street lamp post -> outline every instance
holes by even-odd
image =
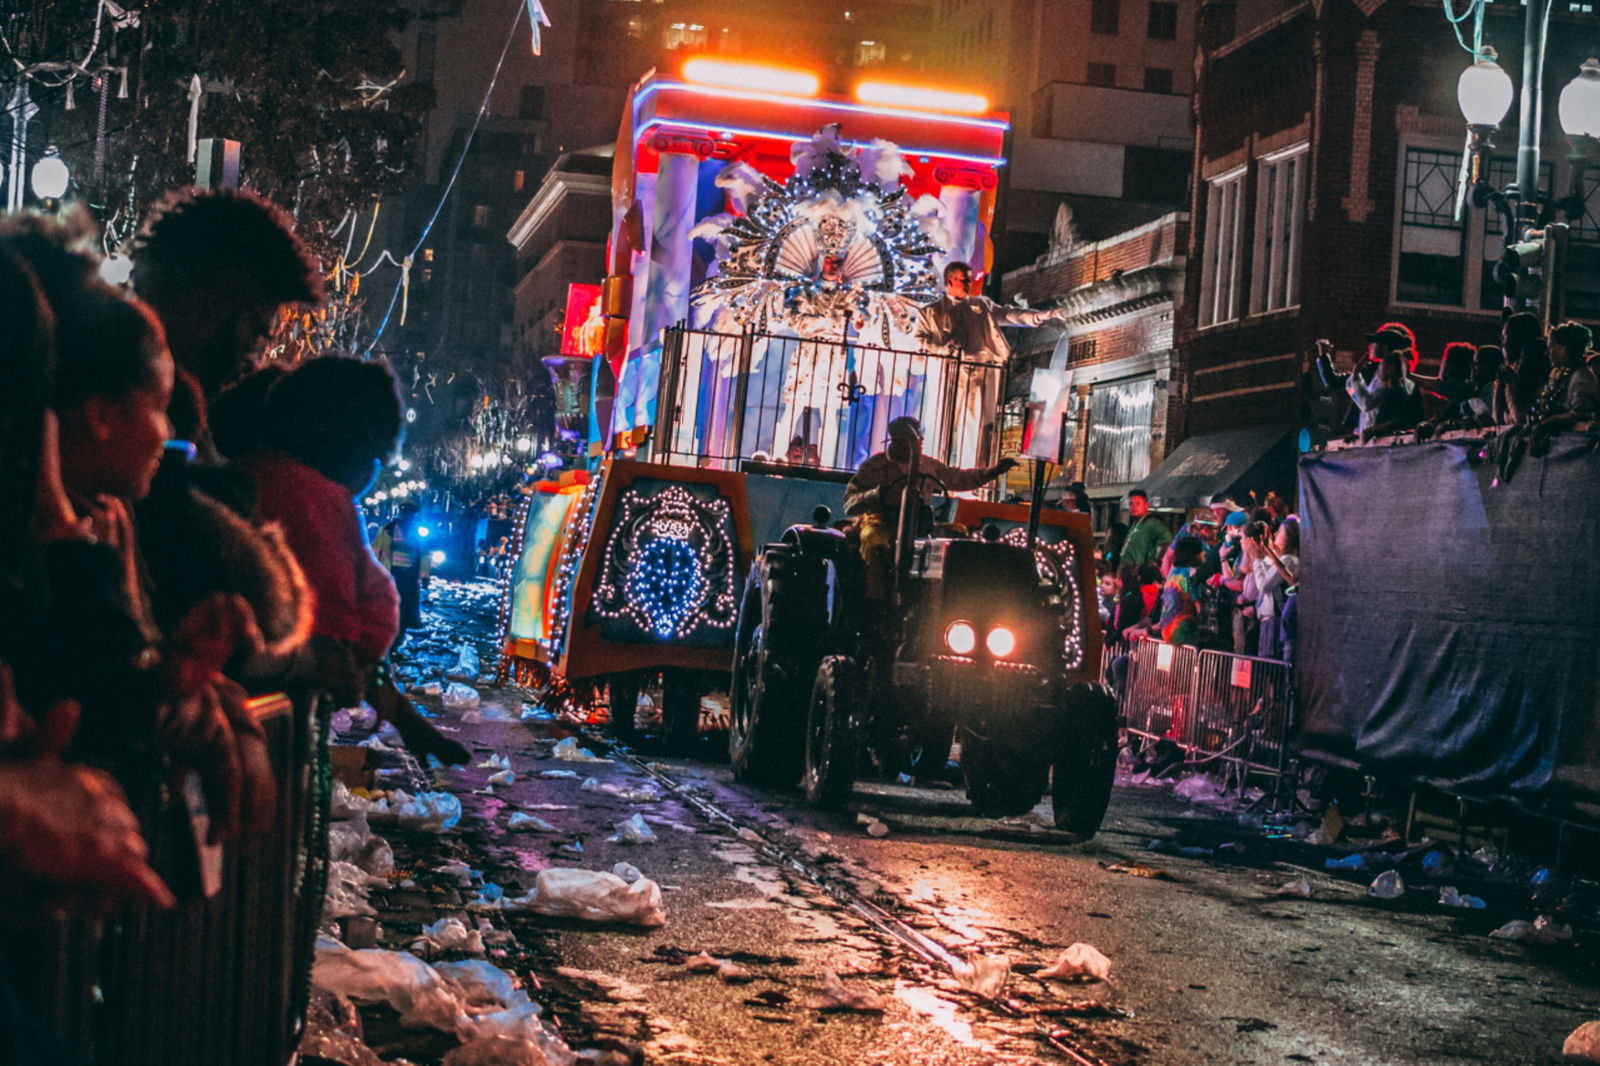
[[[1515,180],[1502,191],[1494,189],[1487,175],[1493,137],[1515,97],[1512,83],[1491,48],[1484,47],[1458,80],[1457,96],[1469,132],[1466,184],[1475,207],[1495,206],[1501,214],[1506,247],[1499,274],[1510,308],[1522,310],[1535,298],[1547,322],[1560,315],[1562,258],[1568,226],[1554,221],[1558,210],[1572,220],[1583,216],[1584,176],[1600,135],[1600,61],[1589,59],[1562,92],[1558,114],[1572,147],[1573,182],[1570,194],[1556,201],[1539,193],[1540,141],[1543,113],[1543,76],[1548,24],[1553,0],[1526,0],[1522,77]]]

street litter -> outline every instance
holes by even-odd
[[[1600,1021],[1589,1021],[1581,1025],[1566,1037],[1562,1050],[1564,1056],[1584,1058],[1596,1062],[1600,1062]]]
[[[482,720],[494,722],[511,722],[518,720],[503,704],[495,702],[488,702],[481,705]]]
[[[466,904],[467,909],[472,911],[485,910],[497,910],[501,908],[504,897],[504,890],[501,885],[490,882],[486,882],[483,889]]]
[[[487,760],[476,764],[476,768],[483,769],[492,769],[497,770],[510,768],[509,757],[501,754],[491,754]]]
[[[1064,950],[1052,966],[1035,974],[1041,979],[1109,981],[1110,960],[1093,945],[1080,942],[1071,945]]]
[[[1305,898],[1310,898],[1312,894],[1312,888],[1309,882],[1304,878],[1286,883],[1277,890],[1277,895],[1292,896],[1299,896]]]
[[[507,829],[516,832],[547,832],[556,833],[561,831],[556,826],[537,816],[524,813],[519,811],[511,814],[507,824]]]
[[[605,839],[610,843],[633,844],[654,843],[659,839],[641,815],[637,813],[626,819],[615,823],[615,834]]]
[[[456,664],[446,674],[448,679],[459,681],[468,681],[477,679],[481,669],[479,656],[475,648],[469,643],[463,643],[460,647]]]
[[[600,793],[618,798],[628,802],[657,802],[663,797],[652,788],[634,788],[613,782],[600,782],[597,778],[589,777],[580,786],[581,790]]]
[[[552,917],[566,917],[586,920],[623,922],[649,927],[665,925],[666,917],[661,905],[661,892],[658,883],[642,877],[630,885],[612,873],[554,867],[539,871],[533,891],[524,896],[502,901],[505,910],[528,911]]]
[[[357,916],[371,916],[377,913],[368,901],[368,894],[374,879],[354,863],[333,860],[329,865],[323,912],[324,919],[332,919]]]
[[[869,992],[848,990],[834,971],[830,969],[822,972],[821,996],[811,1004],[814,1009],[829,1011],[851,1011],[867,1013],[881,1013],[887,1008],[887,1001],[885,997]]]
[[[708,953],[703,951],[698,954],[689,958],[685,962],[685,968],[692,973],[707,973],[714,972],[718,967],[719,961]]]
[[[480,693],[470,685],[457,682],[453,682],[444,689],[442,696],[444,705],[447,710],[461,713],[475,711],[480,707]]]
[[[1522,920],[1512,920],[1488,934],[1491,939],[1523,940],[1537,943],[1550,944],[1573,938],[1573,932],[1570,926],[1550,920],[1547,916],[1541,916],[1532,923]]]
[[[360,742],[357,746],[368,749],[375,752],[381,753],[392,752],[398,750],[383,742],[378,734],[375,733]]]
[[[1443,872],[1448,862],[1448,858],[1443,851],[1429,850],[1422,858],[1421,863],[1424,871],[1432,875],[1437,875]]]
[[[498,772],[492,775],[487,779],[487,783],[492,786],[506,786],[512,784],[517,779],[514,771],[507,769]]]
[[[1224,798],[1208,775],[1202,774],[1194,774],[1178,782],[1172,789],[1172,794],[1195,804],[1212,804],[1221,802]]]
[[[579,747],[575,737],[567,737],[555,744],[550,755],[557,760],[579,762],[608,763],[612,760],[597,756],[590,750]]]
[[[1345,870],[1360,871],[1366,869],[1366,859],[1359,853],[1355,853],[1340,859],[1328,859],[1323,863],[1326,870]]]
[[[1485,901],[1475,896],[1462,894],[1454,886],[1447,886],[1440,889],[1439,903],[1445,906],[1470,909],[1484,909],[1486,905]]]
[[[384,801],[368,815],[370,821],[392,821],[406,828],[419,829],[439,833],[454,827],[461,820],[462,810],[459,798],[449,792],[422,792],[413,796],[396,789],[390,796],[388,806]]]
[[[319,988],[313,989],[307,1011],[305,1030],[297,1049],[302,1059],[311,1059],[346,1066],[384,1066],[383,1061],[365,1042],[361,1018],[353,1003],[346,997]]]
[[[450,878],[462,887],[470,887],[473,880],[474,870],[459,860],[450,860],[433,869],[434,873]]]
[[[1011,966],[1010,959],[1003,955],[975,954],[956,964],[952,971],[959,984],[965,989],[987,999],[998,998],[1010,976]]]
[[[725,983],[734,984],[746,983],[753,980],[755,976],[753,972],[731,960],[722,960],[717,964],[716,971],[720,979]]]
[[[422,694],[433,697],[437,697],[441,696],[443,689],[436,681],[423,686],[419,690]]]
[[[1391,870],[1382,873],[1374,880],[1369,888],[1369,896],[1380,899],[1397,899],[1405,894],[1405,884],[1397,871]]]
[[[331,822],[328,833],[329,860],[352,863],[368,873],[380,877],[386,877],[394,871],[394,851],[385,839],[372,833],[364,811],[349,820]]]
[[[1109,864],[1101,863],[1101,867],[1109,872],[1120,873],[1148,879],[1170,881],[1174,879],[1164,871],[1137,863],[1113,863]]]
[[[486,952],[482,932],[475,928],[470,928],[458,918],[446,917],[424,927],[421,936],[410,945],[413,952],[423,956],[430,955],[443,951],[457,951],[469,954],[480,955]]]
[[[641,871],[631,864],[624,862],[618,862],[612,868],[611,873],[628,884],[636,882],[643,876]]]
[[[889,827],[876,817],[863,813],[857,813],[856,824],[864,826],[868,835],[877,838],[885,837],[890,832]]]
[[[580,776],[576,771],[564,769],[556,769],[554,770],[543,770],[538,772],[537,776],[543,779],[576,779]]]

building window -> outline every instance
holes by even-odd
[[[872,40],[864,40],[857,42],[855,49],[855,65],[864,67],[883,62],[886,58],[886,46],[884,42]]]
[[[1095,63],[1088,63],[1087,82],[1090,86],[1114,87],[1116,80],[1116,68],[1115,64]]]
[[[1251,312],[1260,313],[1296,306],[1299,302],[1298,273],[1305,194],[1307,146],[1303,144],[1261,159],[1258,164],[1254,247],[1252,261]]]
[[[705,26],[695,23],[676,22],[669,25],[663,32],[663,47],[668,50],[683,47],[702,47],[706,44],[708,35]]]
[[[1400,200],[1400,230],[1394,266],[1394,298],[1396,302],[1487,311],[1499,310],[1503,304],[1502,292],[1492,273],[1505,245],[1496,211],[1465,208],[1462,223],[1455,220],[1455,202],[1461,159],[1459,150],[1408,147],[1402,161]],[[1497,189],[1514,179],[1515,162],[1509,157],[1493,157],[1488,164],[1486,177]],[[1548,162],[1541,167],[1540,190],[1547,194],[1552,186],[1553,168]]]
[[[1089,397],[1089,415],[1085,446],[1084,481],[1086,485],[1122,484],[1143,479],[1150,471],[1150,445],[1154,406],[1155,382],[1153,376],[1129,381],[1094,386]]]
[[[1091,335],[1071,338],[1068,345],[1068,364],[1074,364],[1094,359],[1097,352],[1097,338]]]
[[[1202,327],[1233,320],[1239,316],[1237,290],[1239,285],[1245,167],[1241,167],[1208,181],[1205,236],[1202,251],[1201,289],[1197,317],[1198,325]]]
[[[1155,0],[1149,4],[1147,38],[1154,40],[1175,40],[1177,33],[1177,3]]]
[[[1163,68],[1144,68],[1144,88],[1146,92],[1169,94],[1173,92],[1174,79],[1172,70]]]
[[[536,85],[524,85],[520,89],[518,118],[524,120],[535,120],[544,118],[545,87]]]
[[[490,210],[489,205],[475,205],[473,209],[473,225],[480,228],[489,226]]]
[[[1119,31],[1118,27],[1120,10],[1120,0],[1091,0],[1091,10],[1090,29],[1093,34],[1116,35]]]
[[[520,169],[513,172],[513,191],[523,191],[526,179],[526,171]]]

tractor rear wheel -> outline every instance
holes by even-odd
[[[804,769],[802,786],[809,802],[820,809],[832,809],[843,805],[850,798],[860,757],[860,727],[865,689],[862,670],[847,656],[829,656],[821,662],[812,687],[806,734]]]
[[[1097,832],[1104,818],[1112,793],[1118,749],[1118,713],[1115,699],[1104,685],[1079,683],[1070,690],[1063,701],[1053,769],[1052,802],[1055,826],[1087,840]]]

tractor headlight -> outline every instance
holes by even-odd
[[[948,626],[944,635],[945,642],[950,651],[958,655],[970,655],[976,647],[976,632],[970,623],[962,621],[957,621]]]
[[[997,626],[989,631],[985,643],[990,654],[997,658],[1007,658],[1015,651],[1017,642],[1014,632],[1005,626]]]

